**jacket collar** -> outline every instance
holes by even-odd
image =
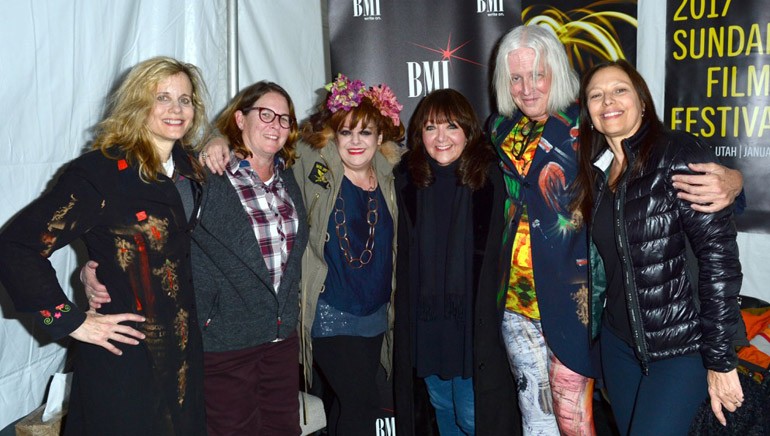
[[[608,171],[612,162],[614,158],[614,154],[608,146],[603,151],[599,153],[598,157],[593,161],[593,166],[597,169],[604,173]]]
[[[172,157],[174,160],[175,167],[177,172],[187,178],[197,180],[197,178],[194,174],[193,167],[191,161],[192,157],[181,143],[180,141],[176,141],[172,150]]]
[[[627,156],[629,166],[633,164],[637,157],[642,143],[645,139],[650,130],[651,123],[648,121],[644,121],[636,132],[631,137],[621,140]],[[614,157],[614,154],[610,148],[607,147],[601,151],[593,161],[593,166],[597,169],[604,173],[608,171]]]

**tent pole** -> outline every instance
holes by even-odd
[[[237,93],[239,88],[238,83],[238,0],[227,0],[227,81],[228,99],[233,98]]]

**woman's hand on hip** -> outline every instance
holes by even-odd
[[[131,313],[103,315],[89,310],[85,321],[75,330],[69,335],[74,339],[103,347],[114,354],[118,355],[122,355],[122,351],[109,342],[114,341],[131,345],[138,345],[139,341],[145,338],[144,334],[133,328],[119,323],[125,322],[144,322],[145,318],[143,316]]]
[[[732,370],[724,373],[711,370],[707,371],[708,392],[710,397],[711,407],[714,414],[720,423],[725,427],[726,421],[722,408],[723,407],[730,412],[735,412],[743,403],[744,397],[738,376],[737,369]]]

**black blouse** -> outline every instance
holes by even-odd
[[[597,209],[592,229],[592,238],[602,258],[607,280],[607,292],[606,305],[603,315],[602,324],[607,327],[616,335],[630,345],[633,344],[633,340],[627,308],[627,298],[624,291],[622,269],[619,253],[615,244],[616,238],[613,221],[614,217],[613,205],[615,201],[614,193],[608,187]]]

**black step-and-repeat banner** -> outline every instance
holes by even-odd
[[[406,125],[419,100],[435,89],[452,88],[462,93],[470,100],[482,121],[493,111],[494,103],[490,87],[495,46],[509,29],[524,22],[550,27],[565,45],[573,66],[581,72],[600,60],[624,58],[634,63],[636,50],[636,0],[605,0],[592,2],[571,0],[551,1],[545,6],[534,1],[506,0],[329,0],[329,23],[331,70],[333,77],[342,72],[352,80],[360,79],[370,86],[385,83],[391,87],[404,107],[401,118]],[[395,432],[390,385],[380,383],[383,413],[374,424],[375,436],[393,436]]]
[[[329,0],[329,16],[332,75],[340,72],[353,79],[361,79],[369,86],[385,83],[391,87],[404,107],[401,118],[405,125],[420,99],[434,89],[454,88],[470,99],[480,116],[488,115],[491,109],[489,88],[493,47],[502,35],[513,26],[521,22],[520,0],[445,1],[437,0]]]
[[[352,79],[362,79],[368,86],[386,83],[392,88],[403,105],[402,120],[406,123],[420,99],[432,90],[452,87],[470,99],[482,121],[493,111],[494,103],[490,89],[495,44],[506,32],[522,22],[538,24],[552,28],[566,46],[574,66],[580,71],[589,67],[598,60],[623,57],[634,63],[636,50],[636,1],[623,0],[587,1],[566,0],[546,2],[514,0],[469,0],[457,1],[435,0],[329,0],[329,13],[331,68],[334,77],[339,71]]]
[[[675,129],[686,130],[707,140],[724,164],[742,170],[747,196],[747,210],[736,218],[739,230],[749,232],[770,233],[770,115],[770,8],[766,0],[668,0],[665,124]]]

